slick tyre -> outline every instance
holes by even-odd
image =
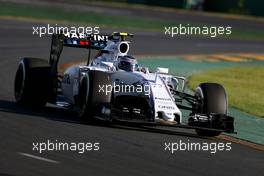
[[[215,83],[202,83],[196,88],[195,92],[195,96],[197,96],[201,101],[199,102],[201,102],[198,108],[198,112],[197,113],[205,114],[214,113],[223,114],[227,114],[228,105],[227,104],[227,98],[225,90],[222,85]],[[198,135],[211,137],[220,135],[222,133],[217,131],[201,130],[196,130],[196,131]]]
[[[45,106],[52,92],[52,83],[51,68],[48,62],[48,61],[42,59],[36,58],[23,58],[20,62],[16,73],[14,87],[15,99],[18,104],[24,106],[31,106],[38,107]]]
[[[79,106],[80,110],[79,113],[79,117],[84,121],[91,121],[93,119],[92,116],[93,114],[91,102],[92,89],[91,82],[91,77],[90,79],[89,75],[85,75],[87,76],[83,77],[80,83]]]

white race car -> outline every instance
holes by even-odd
[[[50,56],[49,60],[25,57],[21,60],[16,74],[15,83],[15,97],[18,104],[29,106],[44,106],[47,102],[77,111],[80,117],[89,120],[93,118],[114,122],[126,122],[137,123],[145,125],[160,125],[176,127],[196,129],[197,133],[204,136],[216,136],[223,132],[234,133],[234,118],[227,115],[227,99],[225,91],[221,85],[214,83],[201,83],[195,91],[194,95],[185,93],[185,89],[186,79],[183,77],[170,75],[167,68],[157,68],[156,72],[150,72],[148,68],[139,66],[136,59],[132,56],[128,54],[129,50],[129,41],[125,41],[125,38],[133,36],[132,34],[116,32],[109,36],[95,35],[66,34],[57,34],[52,36],[52,42]],[[58,63],[62,50],[64,46],[89,49],[89,57],[87,64],[68,67],[62,76],[58,72]],[[189,118],[187,124],[182,123],[182,109],[189,110]],[[91,60],[90,54],[91,50],[98,50],[99,52],[96,57]]]

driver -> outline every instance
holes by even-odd
[[[138,65],[137,61],[134,57],[127,55],[123,56],[120,56],[118,59],[118,69],[120,69],[126,71],[132,72],[137,70],[138,69]]]

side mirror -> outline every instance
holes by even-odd
[[[159,73],[168,74],[169,73],[169,69],[167,68],[157,67],[157,68],[156,72]]]

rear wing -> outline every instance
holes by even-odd
[[[116,41],[124,41],[126,37],[133,37],[133,34],[122,32],[114,32],[110,35],[89,34],[81,33],[69,33],[53,34],[52,37],[50,56],[49,62],[52,68],[52,73],[57,74],[57,67],[60,56],[64,46],[70,47],[81,48],[91,49],[100,50],[104,49],[107,45],[107,41],[109,40]],[[89,50],[89,54],[90,56],[90,52]],[[89,64],[89,59],[88,62]]]
[[[126,37],[133,37],[133,34],[121,32],[114,32],[110,35],[106,35],[92,34],[85,35],[87,34],[79,33],[81,34],[75,33],[68,33],[64,34],[64,38],[63,42],[64,46],[72,47],[85,48],[95,49],[99,50],[105,48],[108,40],[119,41],[124,41]]]
[[[102,35],[94,34],[88,35],[72,33],[74,34],[70,34],[70,33],[63,36],[63,45],[69,47],[83,48],[94,49],[99,50],[105,48],[107,44],[108,38],[110,36],[106,35]]]
[[[99,50],[105,48],[108,40],[119,41],[124,41],[126,37],[133,37],[133,34],[121,32],[114,32],[110,35],[91,34],[79,33],[68,33],[70,32],[63,34],[53,34],[52,39],[57,39],[62,41],[61,45],[69,47],[84,48],[94,49]]]

